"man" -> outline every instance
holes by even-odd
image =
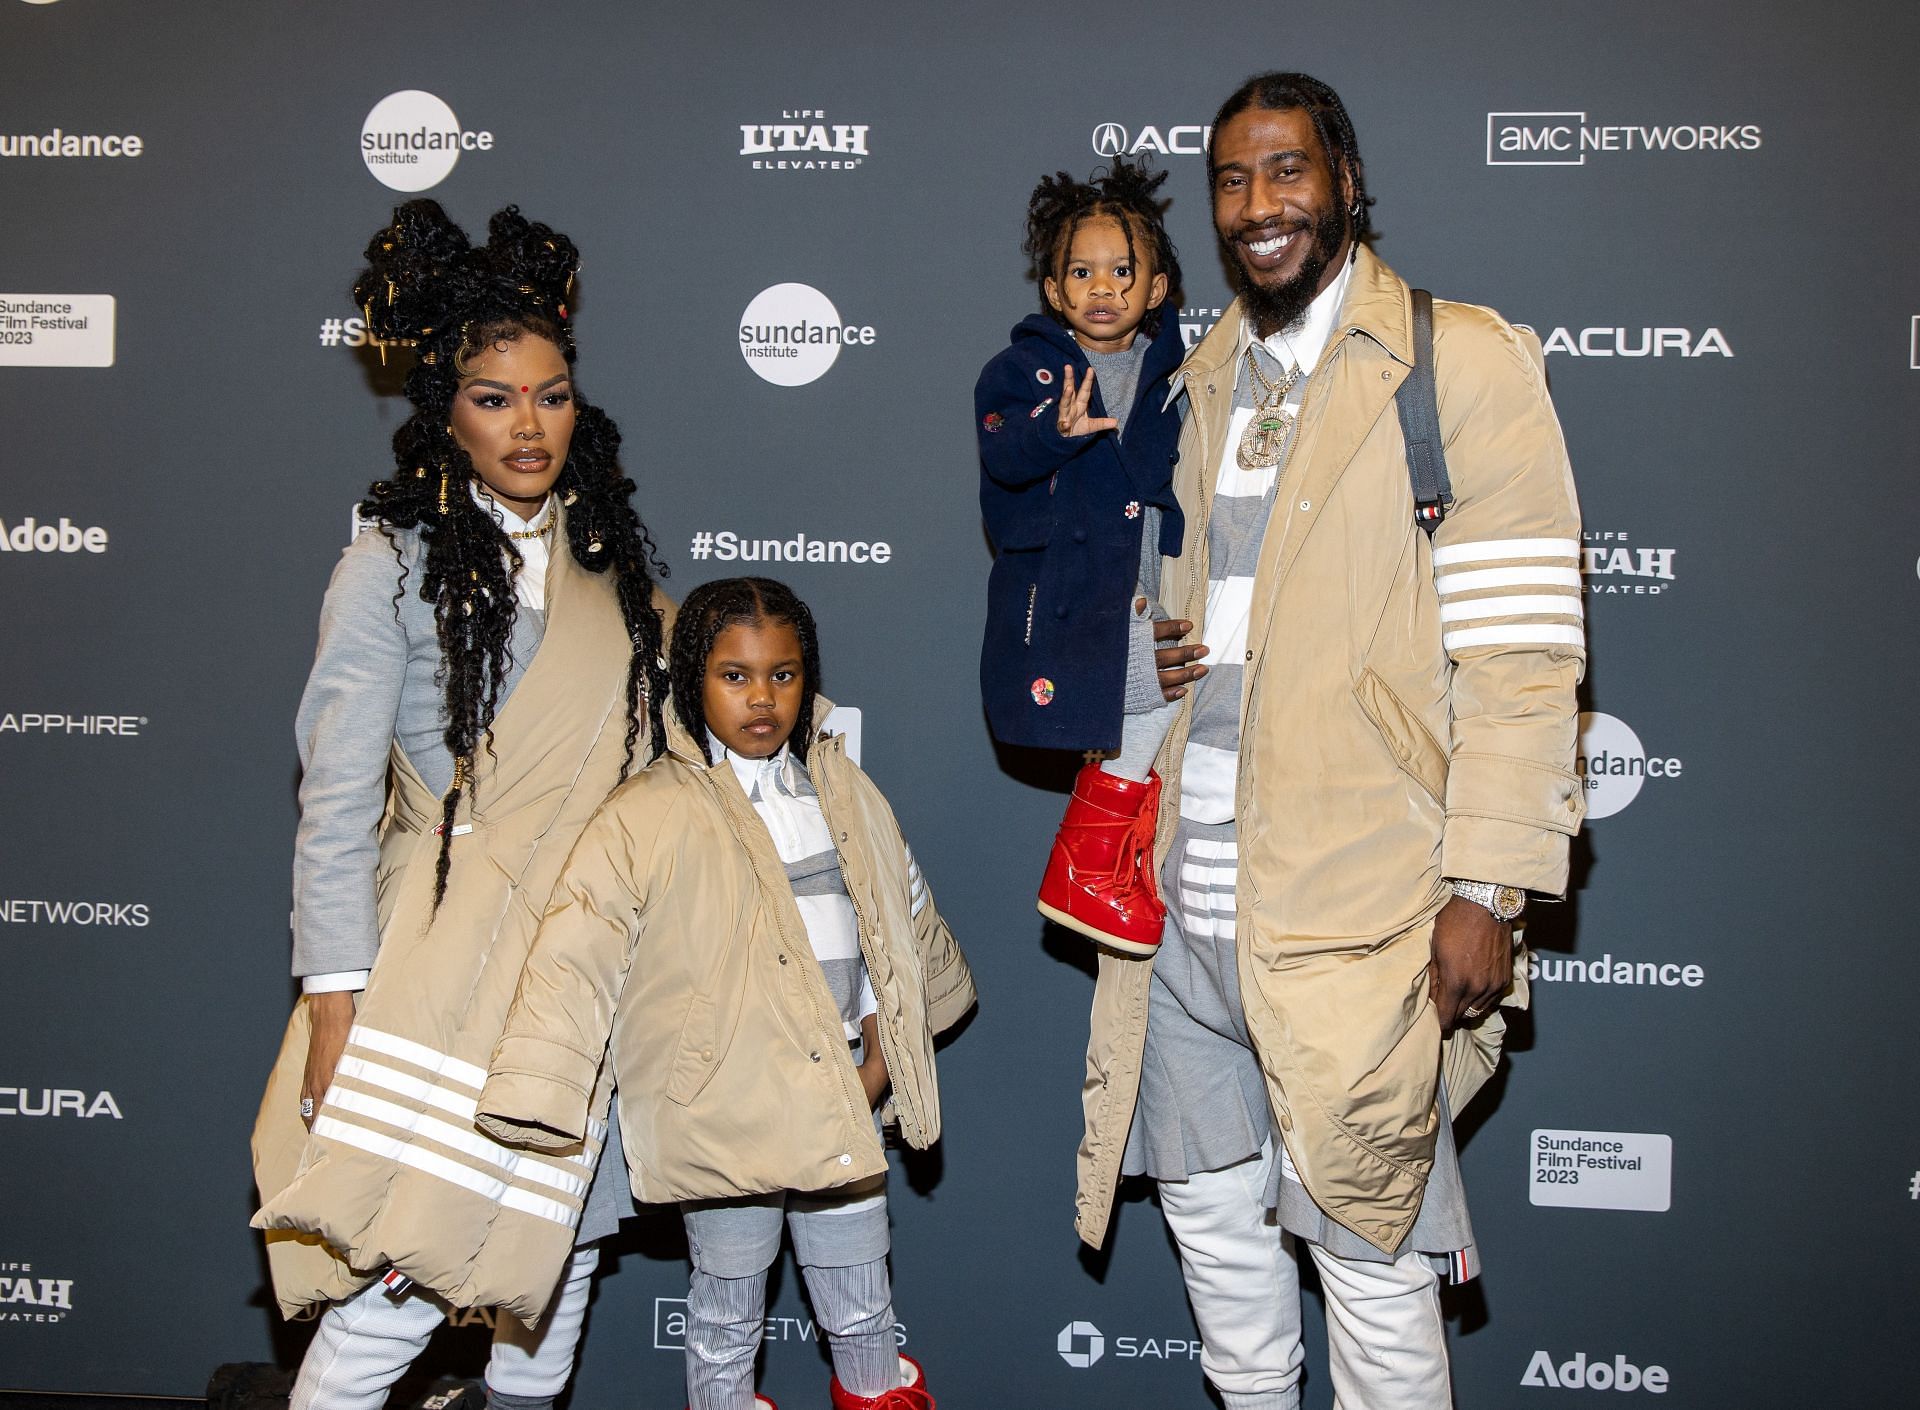
[[[1395,394],[1414,360],[1410,290],[1366,248],[1369,199],[1351,122],[1333,90],[1301,74],[1252,78],[1219,111],[1208,152],[1216,228],[1239,287],[1234,304],[1176,375],[1187,404],[1175,486],[1188,517],[1182,556],[1165,560],[1162,599],[1180,619],[1163,625],[1159,667],[1167,695],[1193,694],[1159,759],[1164,786],[1157,860],[1169,916],[1159,953],[1147,961],[1103,954],[1094,1004],[1077,1225],[1086,1242],[1103,1242],[1121,1174],[1154,1176],[1204,1342],[1203,1366],[1229,1410],[1296,1407],[1302,1352],[1297,1268],[1282,1231],[1315,1260],[1326,1295],[1335,1403],[1351,1410],[1426,1410],[1451,1404],[1437,1277],[1472,1277],[1477,1261],[1449,1123],[1498,1062],[1502,1005],[1526,1001],[1510,928],[1527,892],[1559,896],[1584,804],[1575,772],[1576,686],[1584,667],[1577,502],[1535,343],[1485,308],[1437,302],[1434,370],[1454,503],[1430,541],[1416,521]]]

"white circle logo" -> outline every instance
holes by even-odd
[[[1096,1363],[1104,1353],[1105,1338],[1099,1329],[1091,1322],[1076,1320],[1063,1327],[1057,1339],[1057,1351],[1069,1366],[1084,1369]],[[1085,1350],[1079,1345],[1084,1340]]]
[[[492,132],[464,132],[450,106],[439,97],[421,90],[405,90],[389,95],[374,106],[364,121],[361,137],[361,153],[369,171],[385,186],[401,192],[420,192],[437,185],[451,173],[463,150],[490,150],[494,142]]]
[[[1609,714],[1594,712],[1579,715],[1579,740],[1575,768],[1584,785],[1588,820],[1608,817],[1623,811],[1635,800],[1649,777],[1674,779],[1682,774],[1682,761],[1677,758],[1649,757],[1640,739],[1625,722]]]
[[[768,288],[754,298],[743,312],[739,334],[742,355],[755,373],[763,379],[780,386],[801,386],[821,378],[835,363],[844,345],[872,346],[876,332],[871,326],[844,324],[834,305],[821,291],[803,283],[783,283]]]
[[[1099,124],[1093,131],[1092,146],[1097,155],[1104,157],[1113,157],[1121,155],[1128,149],[1128,131],[1120,124],[1108,122]]]

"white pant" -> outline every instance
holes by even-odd
[[[331,1306],[323,1315],[303,1361],[291,1395],[289,1410],[381,1410],[390,1388],[425,1347],[433,1332],[447,1321],[447,1303],[419,1288],[393,1298],[378,1280],[349,1299]],[[510,1396],[550,1400],[564,1387],[572,1369],[598,1253],[597,1244],[574,1249],[545,1318],[533,1332],[508,1313],[499,1311],[485,1381],[491,1391]]]
[[[1158,1182],[1162,1210],[1179,1249],[1185,1282],[1203,1342],[1202,1367],[1230,1410],[1296,1410],[1303,1359],[1298,1270],[1291,1243],[1264,1205],[1272,1157],[1270,1142],[1257,1156],[1226,1169],[1196,1174],[1187,1180]],[[1343,1259],[1309,1243],[1324,1290],[1335,1410],[1445,1410],[1452,1405],[1437,1276],[1421,1255],[1407,1249],[1392,1264]]]

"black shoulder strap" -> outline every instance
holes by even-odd
[[[1431,537],[1453,502],[1438,419],[1433,360],[1432,296],[1427,290],[1412,289],[1414,360],[1411,371],[1396,393],[1396,402],[1405,444],[1417,524]]]

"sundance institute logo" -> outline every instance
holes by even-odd
[[[406,192],[425,191],[448,177],[464,151],[490,151],[495,143],[492,131],[464,131],[449,105],[435,95],[421,90],[404,90],[384,97],[366,116],[361,135],[361,154],[369,172],[390,189]]]
[[[873,326],[844,323],[828,296],[809,285],[791,282],[774,285],[757,295],[744,310],[738,332],[743,357],[758,377],[780,386],[803,386],[827,374],[844,346],[871,346],[876,339]]]

